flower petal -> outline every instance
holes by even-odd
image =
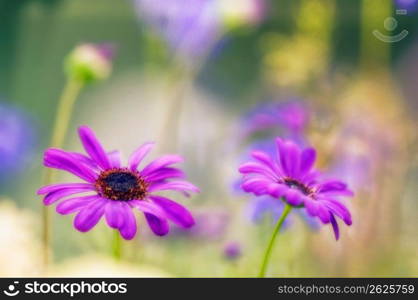
[[[181,156],[177,155],[165,155],[161,157],[157,159],[156,159],[147,165],[140,173],[144,176],[145,176],[156,170],[160,168],[163,168],[169,165],[176,163],[183,162],[183,158]]]
[[[112,168],[120,168],[121,166],[121,155],[120,151],[116,150],[114,151],[108,152],[107,154],[110,164]]]
[[[245,174],[256,173],[261,174],[273,180],[277,180],[278,176],[268,167],[259,163],[253,162],[249,162],[242,164],[239,168],[239,172],[243,174]]]
[[[53,192],[49,193],[44,197],[43,202],[46,205],[50,205],[63,198],[74,194],[87,192],[92,191],[91,189],[79,188],[66,188],[58,190],[57,190]]]
[[[268,192],[271,196],[275,198],[279,198],[282,197],[289,188],[289,187],[286,186],[282,184],[275,183],[271,183],[268,187]]]
[[[171,178],[185,178],[185,174],[182,170],[175,168],[161,168],[151,173],[146,177],[148,182],[149,181],[151,182],[155,181],[159,181],[164,180]]]
[[[332,225],[334,233],[336,240],[338,240],[340,235],[339,232],[339,227],[337,222],[333,214],[331,214],[330,219],[330,221]]]
[[[289,204],[295,206],[297,206],[303,203],[303,194],[297,190],[296,189],[288,188],[284,195],[284,197]]]
[[[44,165],[48,167],[64,170],[69,172],[81,178],[88,182],[94,182],[98,175],[97,174],[94,169],[84,163],[79,161],[72,153],[67,152],[60,149],[53,148],[49,148],[44,155]]]
[[[37,191],[37,194],[40,195],[54,192],[63,189],[81,189],[85,188],[87,192],[89,190],[94,190],[94,186],[92,184],[86,183],[62,183],[60,184],[53,184],[45,186],[41,188]]]
[[[145,214],[145,215],[147,222],[154,233],[159,236],[163,236],[167,234],[169,231],[169,227],[168,222],[164,219],[158,217],[152,214],[146,213]]]
[[[119,229],[121,236],[126,240],[130,240],[134,238],[136,234],[137,230],[137,228],[136,219],[134,214],[129,205],[125,203],[122,203],[122,208],[124,211],[124,215],[125,219],[123,224]]]
[[[81,232],[86,232],[93,228],[100,220],[104,213],[105,208],[107,200],[102,198],[98,198],[87,206],[82,209],[76,216],[74,220],[74,227]]]
[[[321,201],[335,214],[339,217],[348,225],[352,225],[352,219],[350,211],[341,203],[339,201],[332,199],[326,199]]]
[[[143,212],[146,213],[152,214],[162,218],[167,218],[167,217],[165,213],[160,206],[159,206],[153,202],[146,201],[142,200],[133,200],[129,202],[129,205],[137,208]]]
[[[272,157],[269,154],[262,151],[253,151],[251,154],[253,158],[254,158],[261,162],[266,166],[270,168],[272,171],[280,176],[282,175],[276,163]]]
[[[314,164],[316,159],[316,151],[312,148],[306,148],[308,149],[304,149],[301,155],[301,161],[299,174],[303,176],[305,174],[310,171]]]
[[[195,186],[189,182],[185,181],[169,181],[171,182],[166,182],[158,183],[151,185],[148,190],[150,192],[165,190],[187,191],[191,191],[197,193],[201,191]]]
[[[97,200],[98,196],[96,195],[91,195],[89,196],[76,197],[68,199],[67,199],[59,203],[56,207],[56,211],[60,214],[64,215],[69,214],[80,211],[83,208],[92,203],[92,201]]]
[[[336,195],[353,196],[353,193],[348,189],[347,184],[341,181],[335,180],[329,180],[324,182],[319,186],[318,193],[327,193]]]
[[[110,169],[111,167],[110,162],[106,153],[102,146],[96,137],[94,133],[89,127],[85,126],[80,126],[78,130],[79,136],[85,150],[89,155],[98,165],[104,169]]]
[[[139,165],[143,159],[150,151],[154,146],[156,144],[152,142],[147,142],[140,146],[137,150],[132,153],[129,159],[128,164],[129,168],[133,171],[137,170],[137,169]]]
[[[124,224],[124,221],[126,217],[125,215],[125,211],[123,207],[124,203],[117,201],[108,201],[108,202],[105,208],[105,217],[106,221],[109,226],[109,227],[117,229],[121,228]]]
[[[285,141],[279,138],[278,137],[277,144],[279,153],[279,157],[283,171],[284,171],[285,175],[295,178],[298,174],[300,162],[300,150],[298,146],[294,143],[290,141]]]
[[[183,206],[167,198],[159,196],[149,196],[153,201],[163,209],[167,217],[176,224],[184,228],[188,228],[194,225],[195,223],[194,219],[190,212]]]
[[[304,205],[306,209],[309,214],[309,215],[313,216],[317,216],[318,212],[318,208],[319,206],[317,202],[318,201],[313,200],[308,197],[304,197]]]

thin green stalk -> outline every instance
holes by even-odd
[[[80,81],[72,78],[70,78],[65,87],[59,101],[52,132],[52,136],[50,144],[51,147],[62,147],[70,121],[73,110],[73,108],[80,91],[84,84]],[[43,206],[42,214],[43,226],[43,259],[45,270],[48,266],[51,258],[51,225],[50,227],[51,217],[49,207]],[[54,178],[55,174],[54,170],[46,167],[44,175],[44,184],[48,185],[54,182]]]
[[[121,259],[122,253],[122,240],[120,234],[118,230],[114,230],[114,233],[112,245],[112,253],[114,258],[118,261]]]
[[[259,275],[260,279],[261,278],[265,277],[265,274],[266,270],[271,254],[272,249],[276,238],[281,228],[284,221],[291,210],[292,208],[293,207],[288,204],[287,203],[280,218],[277,223],[269,242],[265,252],[260,270]]]

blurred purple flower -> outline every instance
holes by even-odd
[[[259,151],[252,151],[252,157],[257,161],[250,161],[241,165],[238,171],[243,174],[243,181],[242,188],[245,192],[255,194],[256,196],[269,195],[277,199],[281,198],[288,204],[296,208],[304,207],[310,216],[317,217],[323,223],[332,225],[337,241],[339,237],[339,228],[335,216],[339,217],[348,225],[352,225],[351,215],[348,209],[339,201],[339,197],[346,196],[354,196],[345,183],[338,180],[321,180],[319,171],[313,168],[316,158],[316,151],[312,148],[301,149],[297,144],[289,140],[283,140],[279,138],[276,141],[278,150],[277,155],[273,156],[265,152]]]
[[[235,242],[230,242],[225,245],[223,251],[224,257],[228,259],[229,260],[235,260],[239,258],[242,254],[242,248],[240,244],[240,243],[233,241]]]
[[[247,208],[248,213],[249,217],[253,222],[258,223],[262,222],[263,219],[268,218],[271,220],[272,225],[276,224],[282,213],[284,208],[284,202],[278,199],[274,198],[269,195],[264,195],[266,196],[261,196],[251,199]],[[295,213],[312,229],[317,229],[319,224],[316,219],[311,216],[307,214],[302,210],[297,210]],[[290,215],[284,222],[282,229],[291,226],[294,215]]]
[[[269,102],[261,103],[247,113],[241,121],[242,135],[244,137],[266,132],[271,131],[274,136],[280,135],[285,137],[301,139],[302,134],[308,125],[311,117],[311,113],[307,104],[301,100],[297,99],[293,99],[281,102]]]
[[[174,229],[171,235],[173,237],[186,237],[199,240],[212,241],[220,240],[225,234],[230,221],[230,215],[223,210],[206,209],[206,211],[194,212],[195,225],[189,230],[185,230],[179,227]]]
[[[12,174],[20,171],[29,160],[29,156],[34,145],[35,135],[32,124],[29,117],[23,112],[3,102],[0,102],[0,181],[8,179]]]
[[[218,39],[221,23],[220,17],[217,4],[215,0],[172,0],[168,1],[154,0],[134,0],[134,2],[139,18],[143,20],[165,39],[171,49],[187,58],[190,56],[194,57],[208,54]]]
[[[405,9],[409,11],[407,12],[412,12],[416,10],[418,2],[418,0],[395,0],[395,5],[397,9]]]

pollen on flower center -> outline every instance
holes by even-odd
[[[111,169],[101,173],[95,184],[96,189],[100,195],[107,198],[112,200],[123,201],[127,201],[137,199],[144,199],[147,193],[148,184],[139,174],[126,169]]]
[[[286,178],[285,177],[284,182],[288,187],[299,190],[301,192],[305,195],[308,195],[312,193],[312,190],[308,187],[302,183],[297,180],[290,178]]]

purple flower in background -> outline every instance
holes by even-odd
[[[220,18],[217,5],[216,0],[172,0],[168,1],[154,0],[133,0],[140,19],[142,19],[166,40],[170,48],[186,57],[191,56],[200,56],[208,53],[217,41],[220,29]]]
[[[283,212],[284,206],[284,202],[280,200],[269,195],[265,195],[251,199],[248,208],[248,214],[250,218],[253,222],[258,223],[267,217],[270,217],[272,224],[276,224]],[[297,212],[299,216],[312,229],[318,229],[318,224],[317,220],[313,217],[307,214],[303,210],[298,210]],[[283,229],[292,224],[292,219],[287,218],[284,222]]]
[[[229,260],[235,260],[239,258],[242,254],[242,249],[240,243],[236,242],[228,242],[224,247],[223,251],[224,257],[228,259]]]
[[[242,121],[243,135],[245,137],[267,131],[272,131],[276,134],[280,133],[283,136],[291,137],[300,139],[310,120],[310,110],[306,103],[300,100],[294,99],[288,101],[278,102],[268,102],[260,104],[246,114],[246,115]]]
[[[227,229],[230,222],[230,215],[222,209],[223,210],[216,210],[206,209],[205,211],[199,212],[194,212],[195,222],[195,226],[186,232],[185,230],[180,228],[176,232],[182,235],[186,235],[189,237],[196,239],[213,241],[221,239],[225,234]]]
[[[30,119],[21,111],[9,105],[0,102],[0,181],[10,178],[11,174],[16,173],[22,169],[29,158],[29,155],[34,145],[34,135],[33,124],[31,124]]]
[[[281,198],[290,205],[296,207],[304,207],[310,216],[319,218],[322,223],[327,224],[331,222],[337,241],[339,237],[339,229],[335,216],[339,217],[348,225],[352,225],[351,215],[347,208],[340,202],[339,197],[344,196],[353,196],[353,194],[348,188],[346,184],[337,180],[322,180],[319,172],[313,168],[314,163],[316,159],[316,151],[312,148],[301,149],[297,144],[289,140],[283,140],[279,138],[276,141],[278,153],[277,158],[267,153],[260,151],[254,151],[250,154],[256,160],[242,164],[239,169],[240,173],[244,174],[242,187],[245,192],[252,193],[257,196],[264,195],[269,195],[277,199]]]
[[[184,178],[185,174],[180,169],[170,166],[176,163],[182,162],[183,158],[177,155],[165,155],[153,161],[138,171],[138,166],[153,147],[155,143],[145,143],[130,156],[127,167],[122,167],[119,150],[106,153],[91,129],[83,125],[79,129],[80,139],[88,155],[74,152],[67,152],[60,149],[50,148],[45,152],[44,161],[45,166],[69,172],[85,181],[87,183],[65,183],[49,185],[41,188],[37,193],[44,196],[44,204],[49,205],[60,201],[56,208],[57,212],[64,215],[73,213],[77,213],[74,222],[74,227],[81,232],[86,232],[93,228],[100,220],[103,215],[110,227],[118,230],[123,238],[129,240],[136,235],[137,227],[133,209],[137,209],[143,212],[150,228],[157,235],[163,236],[167,234],[169,230],[167,219],[184,228],[190,228],[194,223],[194,219],[188,210],[170,199],[154,194],[158,192],[172,190],[188,195],[188,191],[199,192],[198,188],[185,180],[170,180],[176,178]],[[88,195],[78,195],[81,193],[91,193]]]
[[[409,11],[415,11],[417,7],[418,1],[418,0],[395,0],[395,5],[397,9],[405,9]]]

